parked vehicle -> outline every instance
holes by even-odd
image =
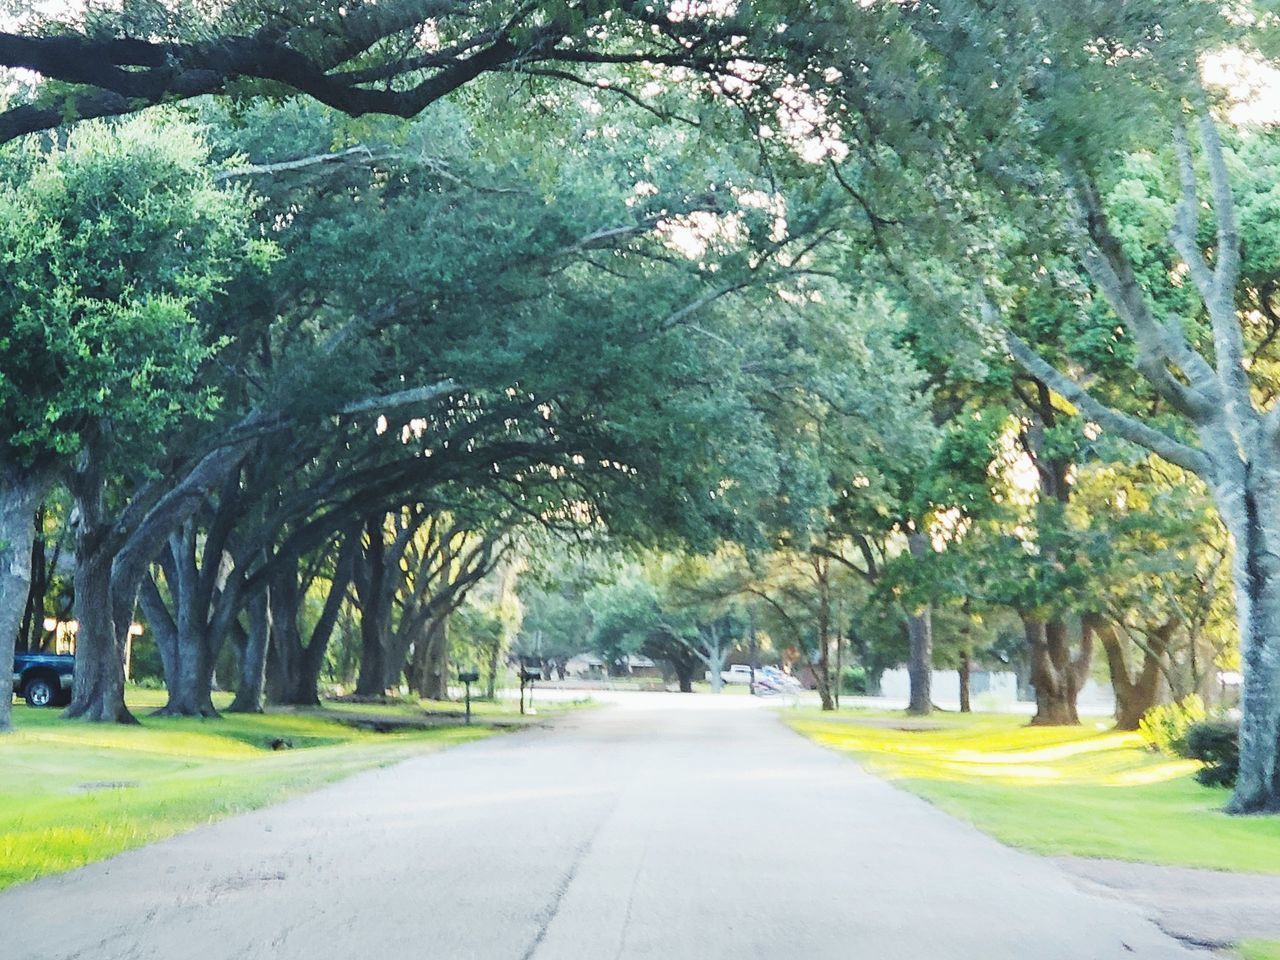
[[[73,655],[42,653],[17,653],[14,660],[13,673],[13,686],[14,694],[23,698],[29,706],[36,707],[58,706],[69,702],[73,676],[75,659]]]
[[[728,684],[747,685],[752,682],[752,668],[748,665],[732,665],[728,669],[721,671],[720,676],[723,683]],[[706,682],[711,682],[712,678],[711,670],[705,673]]]
[[[776,667],[766,666],[757,671],[757,679],[752,689],[757,695],[790,694],[794,695],[800,693],[803,685],[795,678],[785,673]]]

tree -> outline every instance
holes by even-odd
[[[214,94],[276,94],[282,90],[304,94],[354,117],[374,113],[410,118],[482,75],[513,72],[594,86],[594,77],[575,72],[603,65],[670,65],[730,74],[738,39],[749,24],[748,18],[720,13],[668,13],[627,3],[606,3],[575,9],[553,1],[522,4],[491,2],[457,8],[431,0],[403,0],[390,4],[359,1],[345,4],[321,3],[304,18],[257,3],[219,11],[212,8],[131,7],[117,11],[95,6],[83,20],[70,14],[27,15],[20,32],[0,32],[0,67],[36,71],[42,79],[0,112],[0,143],[26,133],[54,128],[72,119],[117,116],[158,104]]]
[[[6,150],[0,170],[0,252],[8,279],[0,294],[6,332],[0,338],[0,405],[3,409],[0,457],[0,538],[6,553],[0,580],[0,658],[9,657],[27,599],[35,510],[46,489],[59,475],[66,476],[76,504],[76,613],[81,625],[71,715],[83,715],[89,699],[104,694],[91,717],[123,717],[121,647],[132,616],[137,584],[113,595],[93,567],[107,564],[142,571],[151,555],[125,548],[103,524],[110,457],[145,454],[185,411],[207,410],[213,399],[195,379],[200,365],[215,348],[204,337],[196,313],[255,252],[247,232],[247,201],[242,191],[215,187],[204,163],[208,150],[192,127],[164,118],[133,120],[112,131],[98,124],[81,127],[61,146],[43,150],[32,141]],[[0,689],[0,727],[8,728],[7,677]],[[176,500],[149,505],[158,513],[174,509]]]
[[[1171,432],[1104,402],[1038,354],[1032,346],[1011,332],[1006,341],[1014,358],[1104,428],[1203,478],[1235,545],[1233,567],[1245,679],[1242,699],[1241,770],[1230,807],[1237,812],[1280,811],[1280,711],[1274,706],[1280,694],[1280,644],[1280,576],[1267,543],[1280,534],[1270,517],[1280,513],[1280,420],[1255,399],[1247,365],[1246,340],[1237,311],[1240,264],[1239,237],[1231,177],[1216,122],[1204,111],[1195,122],[1211,189],[1215,227],[1210,262],[1197,227],[1201,202],[1189,130],[1175,119],[1173,138],[1181,192],[1169,230],[1169,242],[1185,265],[1210,330],[1209,356],[1197,349],[1184,330],[1155,314],[1122,241],[1114,234],[1095,183],[1076,173],[1074,183],[1083,232],[1081,257],[1096,285],[1136,343],[1136,368],[1159,397],[1194,431],[1194,439]]]
[[[839,20],[827,30],[829,62],[881,62],[886,70],[857,70],[819,81],[820,57],[801,60],[817,94],[851,139],[848,184],[862,188],[854,213],[878,246],[890,247],[884,229],[897,221],[950,261],[962,282],[939,300],[976,303],[987,319],[984,338],[1000,343],[1017,364],[1104,429],[1204,479],[1235,545],[1233,566],[1244,675],[1241,772],[1230,807],[1236,813],[1280,810],[1280,723],[1277,638],[1280,634],[1280,574],[1273,556],[1280,456],[1275,408],[1267,403],[1266,368],[1249,368],[1249,325],[1242,324],[1240,231],[1232,172],[1210,101],[1197,73],[1203,54],[1228,41],[1250,48],[1255,38],[1216,5],[1152,2],[1139,10],[1098,3],[1063,7],[1038,0],[1024,0],[996,25],[981,4],[897,6],[882,15],[895,21],[890,46],[907,55],[862,58],[870,32]],[[1081,291],[1077,276],[1049,270],[1064,251],[1088,277],[1088,286],[1111,310],[1144,392],[1158,399],[1156,413],[1133,411],[1077,377],[1079,361],[1040,351],[1038,317],[1021,314],[1015,287]],[[1181,265],[1154,284],[1134,267],[1142,259],[1114,228],[1106,192],[1126,152],[1157,149],[1170,158],[1178,195],[1168,226],[1168,246]],[[1162,311],[1161,287],[1195,293],[1186,311]],[[1206,179],[1214,229],[1201,232]],[[963,210],[925,224],[916,211]],[[868,102],[885,104],[879,119],[866,109]]]

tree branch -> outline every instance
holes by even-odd
[[[1099,401],[1080,385],[1047,362],[1025,342],[1011,332],[1005,331],[1006,347],[1015,360],[1026,370],[1076,406],[1087,416],[1106,429],[1203,478],[1210,476],[1210,462],[1204,453],[1144,424],[1136,418],[1115,410]]]

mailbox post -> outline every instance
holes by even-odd
[[[479,681],[479,672],[475,670],[459,672],[459,681],[463,683],[465,688],[465,721],[466,725],[471,725],[472,720],[471,707],[471,683]]]
[[[533,707],[533,686],[535,681],[542,678],[542,670],[540,662],[532,658],[522,658],[520,669],[520,711],[522,715],[536,713]],[[524,690],[527,684],[529,691],[528,709],[526,709]]]

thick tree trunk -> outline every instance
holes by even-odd
[[[35,532],[34,515],[48,483],[43,478],[15,469],[0,471],[0,733],[12,730],[11,709],[13,692],[11,667],[18,633],[30,591],[32,551]]]
[[[914,715],[928,715],[932,710],[932,695],[931,686],[933,663],[933,641],[931,608],[927,605],[907,613],[906,619],[909,641],[909,660],[908,664],[909,692],[908,713]],[[908,534],[908,545],[910,553],[917,562],[931,551],[926,535],[917,531]]]
[[[1160,687],[1161,661],[1168,644],[1168,635],[1173,629],[1172,623],[1154,633],[1147,648],[1142,653],[1142,664],[1135,676],[1125,643],[1115,625],[1097,613],[1087,613],[1082,619],[1082,626],[1087,635],[1094,635],[1101,641],[1108,664],[1116,705],[1116,728],[1122,730],[1137,730],[1141,719],[1157,702]]]
[[[318,690],[318,669],[310,669],[298,631],[287,621],[275,620],[268,656],[266,680],[267,698],[273,704],[279,705],[315,707],[320,705]]]
[[[195,528],[189,521],[186,528],[170,537],[171,563],[166,565],[166,576],[176,617],[171,638],[162,648],[168,647],[168,655],[163,657],[167,695],[166,705],[156,711],[156,715],[214,717],[218,715],[212,703],[213,667],[215,651],[211,649],[213,625],[207,603],[200,590],[200,572],[195,559]],[[155,603],[159,600],[158,591],[154,592],[145,584],[142,595],[149,620],[156,621]],[[157,630],[156,635],[159,643],[162,632]]]
[[[966,650],[961,653],[961,658],[958,670],[959,694],[959,708],[961,713],[971,713],[971,657],[969,652]]]
[[[693,693],[693,682],[697,661],[684,661],[672,658],[671,662],[675,671],[680,693]]]
[[[22,623],[17,642],[17,649],[24,651],[38,651],[42,649],[44,612],[49,585],[50,570],[47,566],[46,541],[44,536],[45,512],[42,505],[36,511],[30,569],[31,583],[22,619]],[[0,542],[4,541],[0,534]]]
[[[486,667],[486,681],[485,692],[487,699],[494,700],[496,696],[497,675],[501,658],[500,644],[495,644],[489,649]]]
[[[928,715],[932,710],[932,649],[933,643],[931,609],[926,607],[917,612],[906,616],[909,645],[908,675],[909,679],[909,698],[907,712],[913,715]]]
[[[263,698],[267,657],[271,634],[271,616],[268,590],[258,592],[247,605],[249,626],[240,652],[236,694],[228,710],[234,713],[261,713],[263,709]]]
[[[75,537],[74,610],[78,622],[72,700],[64,716],[96,722],[137,723],[124,702],[124,649],[137,591],[124,602],[113,580],[113,567],[120,544],[112,534],[106,508],[100,440],[90,440],[82,454],[79,466],[68,478],[78,518]]]
[[[428,633],[425,667],[421,694],[425,699],[436,700],[449,700],[449,671],[450,635],[449,622],[450,618],[447,614],[434,621]]]
[[[270,624],[265,681],[267,697],[272,704],[295,706],[318,706],[318,668],[313,665],[322,658],[313,655],[303,643],[297,620],[302,597],[299,581],[298,563],[296,559],[289,563],[283,563],[272,578],[267,594]]]
[[[366,544],[363,555],[357,560],[358,572],[355,580],[361,615],[360,622],[361,652],[356,694],[362,696],[377,696],[385,694],[387,669],[386,661],[391,601],[395,591],[387,587],[393,574],[388,561],[385,539],[385,515],[380,515],[366,523]]]
[[[1243,683],[1241,699],[1240,764],[1238,779],[1228,810],[1237,813],[1280,812],[1280,611],[1280,462],[1268,462],[1265,469],[1256,461],[1245,473],[1243,483],[1233,488],[1216,490],[1219,509],[1234,541],[1233,574],[1239,625]]]
[[[346,536],[336,559],[333,578],[321,614],[312,631],[309,642],[304,645],[298,624],[298,614],[302,599],[297,558],[281,565],[271,580],[268,595],[270,607],[270,637],[266,673],[267,696],[271,703],[286,705],[319,706],[320,700],[318,694],[319,677],[325,661],[325,655],[352,577],[355,551],[358,544],[358,533]]]
[[[360,625],[361,653],[356,693],[362,696],[377,696],[386,693],[385,633],[384,623],[376,612],[363,611]]]
[[[1047,621],[1031,614],[1022,615],[1031,668],[1031,680],[1036,696],[1036,712],[1031,722],[1035,725],[1077,725],[1079,721],[1076,703],[1077,689],[1076,672],[1070,653],[1069,635],[1065,624],[1059,617]]]
[[[396,689],[400,688],[402,677],[412,688],[410,653],[412,645],[412,631],[398,629],[393,631],[389,629],[384,645],[384,667],[385,671],[383,689]],[[402,624],[409,611],[402,611],[401,622]]]
[[[123,639],[127,634],[129,616],[118,617],[111,582],[111,557],[101,551],[79,550],[74,577],[75,591],[74,611],[79,624],[76,636],[76,653],[72,700],[65,714],[68,718],[111,723],[137,723],[124,701],[125,676]]]
[[[713,631],[709,642],[704,641],[702,655],[703,661],[708,673],[711,692],[717,694],[721,693],[724,687],[724,680],[723,673],[728,654],[728,650],[720,642],[718,633]]]

